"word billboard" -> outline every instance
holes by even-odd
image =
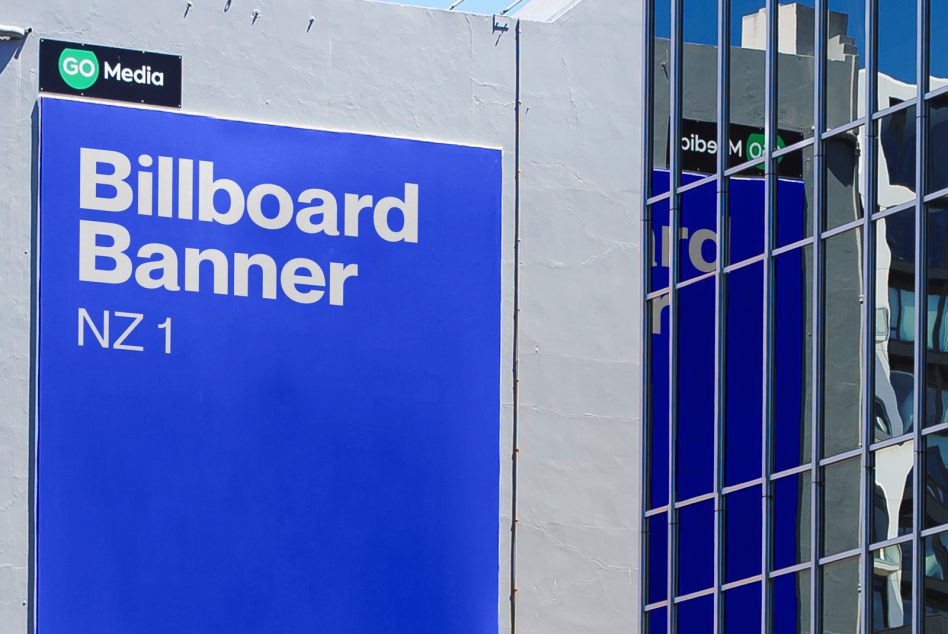
[[[41,102],[40,264],[37,490],[37,627],[43,632],[386,632],[477,633],[497,631],[499,494],[501,154],[499,150],[240,122],[176,113],[45,98]]]

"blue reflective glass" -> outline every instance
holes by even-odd
[[[806,246],[777,256],[774,261],[775,287],[774,316],[774,367],[773,388],[774,406],[773,410],[774,424],[773,454],[774,470],[778,472],[808,462],[810,454],[811,414],[810,396],[812,392],[811,377],[812,335],[811,325],[812,287],[812,247]]]
[[[813,208],[811,203],[813,190],[813,146],[808,146],[780,158],[779,175],[776,185],[777,196],[775,216],[776,220],[775,246],[783,247],[797,242],[812,235]]]
[[[677,469],[677,496],[680,501],[712,491],[713,484],[714,397],[715,281],[710,278],[681,288],[679,292],[679,305],[678,392],[677,396],[678,430],[676,461]]]
[[[714,532],[714,503],[712,499],[681,508],[679,512],[678,588],[677,595],[682,596],[713,586]]]
[[[680,281],[686,281],[715,270],[717,247],[716,227],[717,223],[717,183],[713,181],[687,191],[681,195],[681,234],[679,244]]]
[[[737,175],[728,179],[728,233],[729,263],[737,263],[763,253],[764,239],[764,232],[763,228],[766,202],[765,183],[761,169],[753,167]]]
[[[948,162],[944,161],[942,148],[948,146],[948,96],[943,95],[930,101],[928,125],[929,131],[928,189],[930,193],[937,192],[948,187]],[[938,39],[948,39],[943,36]]]
[[[678,605],[678,631],[683,634],[712,634],[714,622],[713,595],[708,595],[689,600]]]
[[[724,594],[724,617],[725,621],[724,634],[743,634],[760,631],[761,607],[761,590],[760,583],[753,583],[728,590]]]
[[[649,290],[654,292],[668,287],[670,260],[670,231],[669,200],[665,199],[649,207],[650,221],[650,261]],[[655,169],[652,173],[652,195],[656,196],[669,191],[669,174],[667,170]]]
[[[810,604],[809,600],[810,574],[809,569],[801,572],[784,575],[774,578],[772,582],[773,622],[772,630],[774,634],[805,634],[809,632]]]
[[[927,246],[928,266],[926,283],[927,291],[927,302],[916,302],[920,307],[927,304],[927,330],[926,341],[928,350],[927,369],[924,379],[926,383],[926,426],[948,422],[948,242],[945,238],[948,233],[948,199],[939,199],[930,204],[927,211],[928,226]]]
[[[667,515],[663,513],[647,518],[646,553],[647,585],[647,602],[651,604],[664,600],[667,595]]]
[[[931,81],[929,89],[933,89],[941,85],[948,84],[948,38],[944,37],[944,25],[948,24],[948,0],[931,0],[929,22],[931,35],[925,39],[930,44],[930,69]]]
[[[773,523],[773,541],[772,546],[773,568],[779,570],[809,560],[811,550],[810,527],[811,509],[811,477],[809,472],[784,477],[774,482]]]
[[[872,605],[872,616],[873,632],[909,632],[912,619],[912,573],[913,543],[910,541],[891,546],[873,552]]]
[[[908,209],[876,221],[876,286],[874,315],[876,350],[875,358],[876,368],[873,411],[874,427],[874,440],[879,441],[911,432],[914,427],[914,329],[915,313],[914,290],[916,277],[914,264],[915,256],[915,209]]]
[[[914,4],[910,5],[903,0],[877,0],[878,22],[877,60],[879,75],[878,79],[880,91],[884,91],[892,85],[893,79],[904,84],[914,85],[916,81],[916,50],[917,46],[916,35],[916,15]]]
[[[729,486],[756,479],[761,475],[762,424],[763,414],[762,388],[763,340],[763,264],[759,262],[732,271],[727,276],[725,416],[725,483]]]
[[[668,501],[668,415],[669,341],[668,337],[669,323],[668,294],[648,302],[650,327],[649,376],[648,386],[649,410],[648,450],[648,508],[655,508],[666,505]]]
[[[667,615],[666,608],[660,608],[646,613],[646,628],[647,634],[666,634],[667,630]]]
[[[861,112],[857,112],[857,87],[854,79],[865,66],[865,28],[866,0],[828,0],[825,84],[827,128],[831,129],[853,120]]]
[[[948,532],[942,532],[923,539],[924,573],[924,609],[926,624],[925,632],[943,632],[948,630]]]
[[[725,503],[725,583],[733,582],[760,574],[761,568],[761,531],[762,504],[761,489],[758,485],[726,495]]]
[[[925,528],[932,528],[948,523],[948,432],[942,431],[926,437],[925,445],[926,449],[925,456]]]

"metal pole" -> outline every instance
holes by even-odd
[[[648,602],[648,589],[653,563],[648,557],[648,523],[644,515],[648,505],[648,493],[650,489],[650,439],[652,431],[650,427],[652,405],[651,398],[651,356],[654,352],[651,340],[652,319],[649,300],[643,299],[648,295],[651,266],[651,220],[649,208],[647,203],[652,166],[651,156],[652,134],[651,126],[652,108],[654,52],[654,0],[643,0],[643,29],[645,49],[642,64],[643,91],[642,120],[642,171],[640,176],[642,188],[641,207],[641,248],[642,329],[640,335],[642,339],[643,361],[640,386],[642,398],[640,439],[642,454],[640,479],[642,506],[639,516],[640,526],[640,569],[642,573],[640,580],[639,632],[646,632],[647,622],[644,609]]]
[[[761,634],[770,632],[773,619],[769,574],[772,566],[771,539],[773,516],[773,484],[771,480],[771,445],[773,417],[773,375],[774,339],[773,333],[774,311],[774,276],[773,255],[775,228],[775,210],[777,198],[777,164],[772,155],[778,138],[777,129],[777,68],[779,0],[766,0],[767,31],[766,35],[765,80],[767,91],[765,98],[765,190],[764,243],[762,308],[763,312],[763,330],[761,334],[765,343],[762,358],[762,432],[761,471],[763,482],[761,536],[762,541],[761,562]]]
[[[518,490],[519,418],[519,327],[520,301],[519,288],[520,276],[519,268],[520,264],[521,140],[521,37],[520,20],[516,20],[515,27],[515,132],[514,146],[515,158],[514,217],[513,299],[512,350],[513,357],[512,370],[513,409],[512,416],[511,497],[510,588],[510,621],[512,634],[516,634],[517,628],[516,616],[517,598],[517,571],[516,567],[518,510],[517,498]]]
[[[914,537],[912,599],[913,616],[912,633],[919,634],[924,630],[924,541],[920,534],[924,520],[924,472],[925,464],[923,428],[926,421],[925,395],[926,391],[927,316],[925,309],[927,292],[927,215],[923,201],[926,184],[925,164],[927,139],[927,115],[924,98],[929,66],[927,39],[928,29],[928,0],[918,0],[916,8],[917,48],[916,53],[917,79],[916,102],[916,151],[915,155],[916,175],[915,231],[916,257],[915,301],[914,382],[915,386],[913,408],[914,423],[913,506],[913,529]]]
[[[715,364],[714,447],[715,480],[714,567],[714,614],[713,633],[719,634],[725,631],[724,599],[720,588],[724,582],[724,553],[726,503],[721,491],[724,485],[725,399],[725,354],[726,350],[727,288],[724,271],[729,241],[727,235],[728,193],[727,180],[724,175],[728,163],[729,113],[729,30],[730,0],[719,0],[717,10],[718,43],[717,60],[717,143],[719,150],[717,154],[717,212],[716,222],[717,250],[715,284],[716,300],[716,333],[714,353]]]
[[[667,633],[673,634],[677,633],[677,617],[674,600],[677,588],[678,512],[675,507],[677,474],[676,463],[677,436],[678,366],[678,332],[679,326],[677,285],[679,274],[679,255],[678,242],[680,231],[680,197],[678,192],[680,180],[680,142],[681,135],[682,57],[683,53],[682,36],[682,16],[683,0],[671,0],[670,84],[669,167],[669,210],[670,244],[663,246],[670,249],[669,258],[669,416],[668,540]]]
[[[822,454],[823,358],[823,338],[824,326],[822,313],[823,299],[823,246],[822,233],[824,224],[825,198],[824,160],[825,156],[825,144],[821,136],[826,127],[826,53],[828,0],[816,0],[815,58],[814,123],[814,229],[812,295],[812,357],[813,361],[811,383],[812,404],[811,417],[811,442],[810,555],[811,559],[809,608],[810,632],[820,632],[822,624],[821,601],[822,588],[820,569],[818,564],[821,550],[820,530],[822,521],[822,478],[819,463]]]

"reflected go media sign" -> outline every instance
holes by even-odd
[[[180,56],[54,40],[42,39],[40,43],[40,91],[180,108],[182,75]]]
[[[47,97],[40,104],[40,252],[37,483],[37,632],[157,633],[178,632],[497,633],[500,438],[501,260],[501,150],[286,127]]]
[[[707,174],[715,173],[718,149],[716,124],[712,122],[683,119],[681,129],[681,159],[683,171]],[[765,139],[763,129],[732,123],[729,128],[728,166],[732,166],[764,157]],[[801,178],[803,170],[802,160],[799,152],[792,152],[788,155],[778,158],[780,176],[792,178]],[[778,149],[803,141],[803,135],[795,131],[780,130],[777,139]],[[760,175],[764,174],[761,166]]]

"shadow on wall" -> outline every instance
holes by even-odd
[[[0,39],[0,73],[5,70],[11,60],[20,58],[19,57],[26,39],[25,37],[18,39]],[[27,38],[31,32],[31,29],[27,29],[26,33]],[[2,38],[2,34],[0,34],[0,38]]]

